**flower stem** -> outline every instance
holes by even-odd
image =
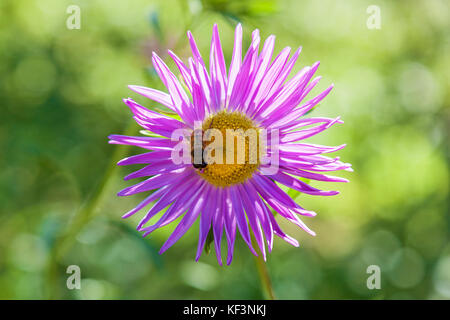
[[[272,284],[266,263],[264,260],[262,255],[259,249],[257,244],[255,244],[255,241],[253,235],[252,237],[252,241],[253,247],[257,249],[258,256],[254,256],[254,259],[256,267],[260,281],[263,293],[264,296],[266,300],[276,300],[272,286]]]
[[[51,300],[59,297],[58,282],[59,265],[58,264],[59,259],[70,249],[75,241],[78,234],[83,228],[94,216],[101,202],[110,182],[115,175],[117,170],[116,162],[125,156],[129,148],[126,144],[116,147],[114,152],[103,176],[98,185],[94,190],[94,192],[77,213],[66,230],[63,231],[54,245],[51,251],[49,261],[47,273],[48,287],[48,296]],[[136,125],[132,120],[123,134],[125,135],[132,135],[136,133],[137,129]]]
[[[76,235],[80,232],[83,227],[89,222],[96,212],[96,210],[101,202],[105,193],[108,189],[108,186],[118,169],[117,162],[123,158],[124,158],[128,151],[129,147],[128,145],[121,145],[116,147],[106,170],[99,184],[90,198],[76,215],[69,228],[64,235],[61,242],[60,242],[56,251],[57,257],[63,255],[71,246],[75,240]],[[137,127],[134,121],[130,121],[129,125],[124,132],[124,135],[135,135],[137,131]]]

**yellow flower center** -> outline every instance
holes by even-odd
[[[218,187],[225,187],[242,183],[252,176],[259,166],[259,130],[251,120],[244,115],[238,112],[221,111],[205,120],[202,125],[204,134],[203,139],[203,147],[206,151],[204,159],[207,164],[205,168],[197,171],[199,175],[210,183]]]

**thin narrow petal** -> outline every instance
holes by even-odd
[[[223,189],[218,189],[217,192],[218,193],[217,197],[218,203],[217,201],[217,206],[218,210],[215,211],[212,222],[213,226],[213,230],[215,249],[216,255],[219,265],[222,265],[221,248],[221,244],[223,232],[224,222],[225,207],[224,200]]]
[[[131,216],[142,209],[150,203],[155,200],[162,196],[169,188],[167,185],[163,187],[154,192],[137,205],[136,207],[126,213],[122,216],[123,219],[127,218]]]
[[[247,192],[249,200],[250,200],[255,208],[255,211],[264,231],[265,236],[268,244],[269,252],[272,250],[273,244],[273,230],[271,222],[267,214],[271,214],[270,211],[268,213],[267,207],[263,202],[259,196],[256,190],[251,183],[246,183],[244,190]]]
[[[161,160],[163,161],[153,163],[149,165],[126,176],[125,176],[124,180],[129,180],[142,177],[150,176],[163,173],[169,172],[180,169],[181,168],[188,165],[184,164],[175,164],[170,160]]]
[[[275,98],[275,94],[269,94],[273,86],[277,81],[278,77],[286,64],[288,58],[290,53],[291,48],[287,47],[282,50],[274,60],[268,70],[263,79],[257,94],[255,97],[255,102],[258,104],[251,115],[253,118],[262,106]]]
[[[292,70],[301,52],[302,48],[303,47],[299,47],[294,53],[289,60],[283,67],[281,72],[278,77],[276,77],[275,81],[271,87],[268,93],[268,97],[273,95],[280,90],[281,87],[284,82],[285,81]]]
[[[331,147],[319,145],[310,144],[302,143],[291,143],[285,144],[279,147],[283,150],[280,151],[280,156],[285,156],[295,158],[301,158],[301,156],[315,155],[319,155],[321,154],[334,152],[340,150],[346,146],[345,144],[339,146]]]
[[[186,93],[176,77],[169,69],[159,56],[155,53],[153,53],[152,60],[154,67],[162,81],[168,90],[172,100],[174,106],[177,112],[183,119],[187,123],[191,125],[193,124],[193,120],[191,103]]]
[[[150,88],[139,86],[133,85],[129,85],[128,87],[135,92],[141,95],[159,103],[165,106],[174,111],[176,111],[176,109],[173,104],[172,100],[169,94],[160,91],[152,88]]]
[[[134,115],[134,119],[144,128],[150,131],[155,133],[160,134],[166,137],[171,137],[173,131],[179,129],[186,127],[186,125],[181,122],[177,120],[158,113],[148,109],[140,105],[133,100],[129,98],[123,100],[126,105],[129,106]]]
[[[265,118],[275,110],[278,112],[281,107],[291,101],[293,96],[298,95],[306,84],[307,78],[310,71],[310,67],[306,67],[301,70],[287,83],[277,93],[274,97],[273,101],[269,101],[263,105],[259,108],[258,117]]]
[[[292,189],[308,194],[312,195],[331,196],[339,194],[339,191],[324,191],[310,186],[306,183],[302,181],[281,172],[279,172],[271,176],[271,178],[287,186]]]
[[[202,80],[192,58],[189,58],[189,66],[192,78],[192,94],[193,104],[196,110],[195,111],[199,120],[203,120],[208,110],[210,110],[210,100],[202,85]]]
[[[295,211],[291,208],[287,206],[282,205],[278,200],[278,198],[274,198],[264,190],[258,189],[258,191],[267,203],[284,218],[293,223],[301,228],[305,231],[314,236],[315,236],[315,233],[305,225],[295,213],[299,213],[297,208]]]
[[[249,89],[253,81],[255,74],[256,64],[260,40],[259,31],[255,30],[252,34],[252,43],[244,58],[242,65],[236,78],[236,81],[230,98],[229,105],[230,110],[243,110],[245,106],[245,103]]]
[[[298,241],[291,237],[285,234],[281,229],[277,223],[274,216],[271,213],[268,215],[271,221],[271,223],[273,227],[275,235],[277,235],[288,243],[296,247],[300,246],[299,245]]]
[[[152,151],[150,152],[144,153],[128,157],[121,160],[116,164],[122,166],[124,165],[139,164],[147,164],[155,162],[162,160],[169,159],[171,156],[171,151]]]
[[[242,27],[240,23],[236,27],[235,32],[234,45],[232,59],[230,65],[228,80],[227,91],[227,101],[226,105],[228,106],[228,102],[231,96],[234,85],[238,74],[241,67],[242,59]]]
[[[250,235],[248,227],[248,223],[245,216],[237,189],[233,187],[229,188],[230,196],[232,202],[232,206],[236,219],[239,230],[244,240],[247,244],[253,254],[257,256],[256,251],[252,247]]]
[[[311,118],[304,118],[291,122],[288,123],[280,128],[283,132],[285,132],[298,129],[305,126],[318,123],[329,123],[334,121],[335,119],[334,118],[318,117],[313,117]],[[340,120],[336,123],[341,123],[339,124],[345,123],[341,120]]]
[[[213,94],[210,77],[209,76],[204,63],[201,55],[199,51],[194,38],[189,30],[187,34],[188,36],[193,55],[194,67],[198,80],[200,81],[202,90],[204,91],[204,95],[207,100],[206,106],[210,113],[212,111],[211,106]]]
[[[302,94],[305,87],[314,74],[317,69],[319,64],[317,63],[310,67],[306,67],[296,74],[293,79],[287,82],[279,92],[273,103],[267,106],[263,106],[260,110],[259,116],[264,118],[263,125],[268,125],[280,118],[284,114],[290,113],[302,100],[303,95]]]
[[[199,236],[198,247],[196,256],[195,260],[198,261],[204,248],[207,236],[210,231],[212,219],[215,214],[215,211],[221,209],[216,206],[214,202],[215,198],[210,194],[213,192],[212,187],[208,186],[205,192],[205,203],[203,211],[200,217],[200,223]]]
[[[192,91],[192,79],[189,68],[188,68],[176,54],[170,50],[168,50],[168,54],[171,56],[179,70],[189,90]]]
[[[248,108],[246,112],[247,114],[251,114],[255,108],[257,104],[255,97],[260,88],[263,79],[266,73],[271,60],[274,48],[275,42],[275,36],[272,35],[267,38],[265,42],[257,63],[258,64],[254,81],[250,90],[245,104]]]
[[[210,69],[212,89],[214,94],[215,99],[215,103],[213,107],[213,111],[218,112],[225,102],[226,88],[226,67],[219,35],[217,24],[215,24],[213,28],[213,33],[211,42],[210,61]]]
[[[284,171],[288,173],[308,179],[320,181],[335,182],[349,182],[347,179],[339,177],[321,174],[309,172],[304,170],[299,169],[285,168],[281,168],[283,172]]]
[[[118,196],[127,196],[142,192],[147,191],[153,190],[169,184],[176,180],[181,179],[191,174],[193,170],[185,170],[184,168],[171,173],[161,174],[156,175],[137,184],[126,188],[122,190],[118,193]]]
[[[185,188],[184,192],[178,197],[176,198],[174,203],[170,207],[160,218],[155,224],[145,227],[141,227],[140,231],[145,231],[144,236],[146,236],[155,230],[168,224],[172,222],[182,215],[188,208],[192,206],[197,197],[202,193],[206,185],[201,180],[197,179],[197,180],[193,182],[191,180],[188,188]]]
[[[267,200],[269,199],[279,203],[283,206],[290,208],[294,208],[297,213],[307,216],[315,216],[316,214],[315,212],[303,209],[272,181],[266,177],[261,175],[256,174],[249,180],[258,192],[262,196]]]
[[[234,247],[236,232],[237,225],[236,221],[236,217],[233,211],[232,201],[230,196],[229,189],[225,189],[224,192],[223,200],[225,220],[225,231],[226,231],[228,251],[227,256],[227,265],[231,264],[233,257]]]
[[[329,87],[323,92],[314,98],[310,100],[290,113],[275,122],[270,124],[271,129],[272,128],[278,128],[287,123],[294,121],[298,118],[302,116],[307,112],[316,106],[321,100],[327,96],[334,86],[335,85],[332,85]]]
[[[166,242],[164,243],[159,252],[160,254],[164,252],[183,236],[195,221],[203,208],[205,202],[206,196],[203,194],[199,196],[193,208],[189,209],[188,211],[177,226]]]
[[[109,144],[113,144],[134,145],[143,148],[153,150],[167,151],[171,151],[177,142],[169,140],[171,139],[148,137],[125,136],[123,135],[110,135],[108,138],[110,139]]]
[[[293,142],[305,139],[313,136],[327,129],[339,121],[339,117],[334,120],[334,121],[329,123],[325,123],[321,125],[289,133],[285,134],[281,137],[281,143],[284,143]]]
[[[256,215],[255,208],[250,201],[247,193],[241,184],[236,187],[238,191],[242,200],[242,203],[246,213],[249,223],[261,252],[264,260],[266,260],[266,254],[265,250],[264,239],[262,233],[261,227]]]

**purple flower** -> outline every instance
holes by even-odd
[[[200,216],[199,240],[196,261],[200,257],[209,233],[212,233],[218,262],[222,265],[221,242],[224,232],[228,246],[227,264],[231,264],[237,229],[253,254],[257,255],[251,240],[251,231],[262,254],[266,259],[265,242],[270,253],[275,234],[294,246],[298,246],[298,242],[283,232],[277,222],[271,209],[312,235],[316,234],[302,222],[299,216],[316,216],[315,212],[304,209],[290,198],[277,184],[283,185],[306,194],[328,196],[337,194],[337,191],[324,191],[313,187],[302,180],[313,180],[343,182],[348,180],[324,174],[329,171],[345,170],[351,171],[351,165],[323,155],[341,149],[346,145],[331,147],[305,143],[301,141],[323,131],[342,120],[322,117],[302,118],[305,114],[317,105],[331,90],[333,85],[312,99],[305,98],[318,82],[321,77],[312,78],[319,65],[318,62],[301,70],[289,80],[286,80],[300,53],[300,48],[290,56],[290,48],[285,48],[271,62],[275,39],[274,35],[267,37],[259,54],[260,39],[258,29],[252,33],[252,42],[242,61],[242,28],[240,24],[236,27],[233,53],[230,66],[227,71],[217,28],[214,24],[210,52],[209,73],[190,31],[188,36],[193,56],[186,65],[169,49],[169,54],[178,68],[184,83],[180,82],[155,52],[152,59],[154,67],[169,93],[138,86],[129,86],[132,90],[171,109],[178,117],[149,110],[130,99],[123,100],[130,108],[137,123],[155,135],[138,137],[115,135],[109,137],[111,144],[134,145],[152,151],[124,158],[117,165],[146,164],[143,168],[125,177],[125,180],[142,177],[148,178],[119,192],[120,197],[153,190],[151,194],[122,217],[129,217],[153,202],[154,204],[140,222],[137,229],[146,235],[182,217],[174,231],[161,248],[160,254],[178,241]],[[263,130],[267,130],[267,157],[277,155],[265,161],[257,153],[256,162],[251,162],[249,138],[245,136],[244,163],[236,163],[227,159],[222,163],[209,162],[203,157],[198,165],[173,160],[173,151],[181,142],[172,138],[172,133],[183,128],[190,136],[189,143],[195,134],[194,125],[200,122],[202,130],[215,129],[223,133],[229,129],[254,129],[260,138]],[[155,224],[147,225],[150,219],[165,208],[166,210]],[[224,155],[230,146],[226,143],[221,146]],[[267,170],[273,167],[277,169],[269,174]],[[206,150],[208,143],[201,146]]]

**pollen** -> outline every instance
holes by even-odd
[[[241,113],[237,112],[222,111],[209,117],[203,122],[202,127],[204,134],[203,138],[204,154],[204,158],[207,165],[203,170],[196,171],[200,176],[213,185],[224,188],[229,186],[243,183],[252,176],[259,166],[260,155],[259,136],[259,128],[247,117]]]

